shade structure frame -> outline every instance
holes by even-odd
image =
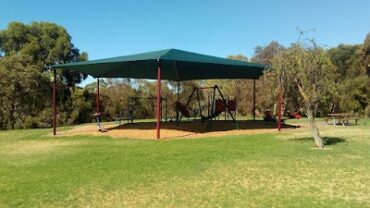
[[[56,92],[57,85],[56,87],[57,81],[56,69],[53,69],[53,76],[52,97],[52,101],[53,117],[52,123],[53,127],[53,135],[55,136],[57,133],[56,128],[57,130],[56,112],[57,114],[56,107],[56,98],[57,90]]]
[[[161,93],[161,80],[167,80],[180,82],[181,81],[197,80],[220,79],[251,79],[256,80],[262,75],[266,67],[264,65],[253,63],[233,60],[174,49],[168,49],[164,50],[144,53],[90,61],[51,65],[51,67],[54,71],[57,69],[70,70],[90,75],[95,78],[119,78],[148,79],[157,80],[157,108],[156,112],[157,116],[157,138],[160,139],[160,122],[161,108],[159,100]],[[54,120],[56,116],[56,109],[54,109]],[[56,124],[54,124],[54,132],[56,132]],[[54,98],[55,96],[53,91]]]
[[[161,64],[160,60],[158,60],[157,67],[157,89],[156,108],[156,138],[159,139],[160,139],[160,134],[161,116]]]
[[[157,80],[157,60],[161,61],[162,80],[180,81],[195,80],[220,79],[258,79],[263,73],[266,66],[259,64],[222,58],[200,54],[174,49],[165,50],[131,55],[97,60],[64,64],[59,64],[51,66],[53,68],[58,68],[80,72],[90,75],[95,78],[121,78],[148,79]]]

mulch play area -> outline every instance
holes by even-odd
[[[270,123],[263,121],[238,121],[239,130],[238,128],[237,130],[233,121],[216,120],[212,122],[211,132],[209,130],[209,126],[207,122],[202,124],[201,121],[182,122],[178,125],[174,122],[162,122],[161,127],[162,135],[161,139],[188,138],[217,137],[230,135],[259,134],[277,132],[276,123]],[[118,126],[113,124],[106,125],[107,132],[99,132],[95,124],[86,124],[73,127],[73,129],[59,132],[58,135],[61,136],[87,135],[98,136],[110,136],[115,138],[122,137],[141,139],[156,139],[156,122],[139,122],[137,123],[129,123]],[[283,128],[295,128],[295,126],[288,125],[284,125]]]

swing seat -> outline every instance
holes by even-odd
[[[217,99],[216,102],[216,112],[219,114],[225,111],[226,111],[226,107],[224,101],[221,99]]]
[[[220,112],[216,111],[209,116],[203,116],[200,118],[204,121],[205,120],[209,120],[214,118],[220,115],[222,113]]]
[[[97,123],[98,127],[98,131],[101,132],[107,132],[108,130],[104,128],[100,120],[101,120],[100,116],[101,118],[101,113],[99,112],[97,113],[94,114],[94,115],[96,118]]]
[[[93,116],[96,117],[100,117],[101,115],[100,111],[99,113],[94,113]]]
[[[265,111],[264,114],[264,118],[263,118],[265,122],[277,122],[276,118],[274,117],[276,116],[273,116],[272,112],[268,110],[269,111]]]
[[[229,111],[236,111],[236,100],[228,100],[228,107]]]
[[[188,109],[185,104],[182,103],[178,101],[176,102],[175,103],[176,108],[180,111],[182,115],[189,118],[190,117],[190,113]]]

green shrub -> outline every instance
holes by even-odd
[[[39,127],[38,123],[39,125],[39,118],[37,117],[27,116],[25,119],[24,123],[24,127],[27,128],[37,128]]]

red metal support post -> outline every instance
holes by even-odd
[[[97,78],[96,94],[96,113],[99,114],[100,108],[99,110],[100,105],[99,107],[100,103],[99,95],[100,97],[99,93],[100,95],[99,84],[99,78]]]
[[[253,121],[257,120],[256,119],[256,81],[257,80],[253,79]]]
[[[53,103],[52,101],[53,109],[53,135],[56,135],[56,70],[54,67],[53,72]]]
[[[278,113],[277,111],[278,115],[277,125],[279,132],[281,129],[281,122],[282,124],[281,120],[282,122],[281,116],[282,118],[282,90],[280,87],[278,98],[278,105],[277,109]]]
[[[180,97],[179,93],[180,89],[180,83],[181,82],[177,81],[177,102],[179,102]],[[176,124],[179,120],[179,110],[176,106]]]
[[[157,139],[160,139],[160,127],[161,109],[161,75],[161,68],[160,61],[158,60],[157,77],[157,103],[156,101],[157,106],[156,115],[157,119],[156,126]]]

